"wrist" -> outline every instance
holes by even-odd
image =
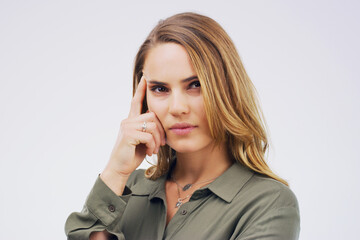
[[[120,196],[123,192],[126,185],[126,183],[130,175],[131,174],[127,174],[119,173],[118,172],[106,169],[104,169],[104,170],[100,175],[101,180],[116,194]]]

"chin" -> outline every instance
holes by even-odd
[[[203,149],[211,143],[206,143],[207,141],[203,139],[191,139],[193,140],[186,139],[182,139],[184,140],[168,141],[168,145],[177,152],[180,153],[194,153],[199,151]]]
[[[173,149],[178,153],[192,153],[197,151],[200,150],[193,147],[190,147],[182,146],[180,147],[170,147]]]

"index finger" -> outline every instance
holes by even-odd
[[[136,90],[136,91],[131,102],[131,107],[129,115],[129,117],[134,117],[140,115],[141,113],[143,102],[145,96],[146,90],[146,81],[144,75],[141,78]]]

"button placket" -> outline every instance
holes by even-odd
[[[184,225],[184,221],[185,223],[186,219],[191,218],[192,212],[196,209],[205,201],[211,196],[208,191],[209,190],[207,190],[203,192],[199,192],[202,194],[195,196],[193,195],[189,200],[189,201],[180,206],[179,210],[177,212],[174,216],[173,218],[168,225],[166,231],[166,239],[173,239],[173,237]]]

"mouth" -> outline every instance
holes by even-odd
[[[197,126],[187,123],[177,123],[170,127],[170,131],[177,135],[184,135],[188,134],[194,130]]]

